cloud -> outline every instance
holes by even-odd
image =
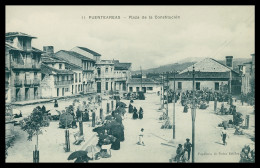
[[[19,31],[36,36],[38,39],[33,40],[33,45],[41,50],[44,45],[53,45],[55,50],[69,50],[75,46],[84,46],[102,54],[102,59],[118,59],[124,62],[132,62],[133,69],[139,69],[141,65],[143,69],[155,67],[176,62],[188,57],[212,57],[218,59],[222,59],[227,55],[232,55],[235,57],[249,57],[254,51],[255,30],[254,29],[254,6],[6,6],[6,31]],[[165,16],[163,15],[172,16],[179,15],[181,19],[169,20],[160,20],[124,19],[130,16],[154,16],[156,15]],[[116,16],[120,16],[121,20],[97,20],[81,19],[82,16],[104,16],[109,15]]]

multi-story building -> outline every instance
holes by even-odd
[[[42,94],[42,98],[46,98],[61,97],[68,96],[72,95],[73,90],[74,72],[70,70],[65,69],[65,66],[66,62],[58,59],[56,59],[52,56],[48,55],[43,55],[42,58],[42,64],[41,69],[42,75],[41,82]]]
[[[97,72],[95,76],[96,80],[97,89],[97,93],[109,93],[109,92],[114,90],[115,89],[114,78],[114,65],[113,60],[103,60],[96,62],[96,65]]]
[[[254,84],[252,84],[256,81],[254,81],[255,77],[255,54],[251,54],[252,58],[252,61],[244,63],[245,64],[239,65],[238,64],[239,68],[239,72],[241,76],[242,80],[242,84],[241,91],[243,94],[248,94],[246,93],[254,92]]]
[[[96,88],[94,75],[95,73],[95,60],[94,60],[76,52],[72,51],[61,50],[55,53],[55,57],[65,60],[69,63],[70,63],[71,67],[75,67],[76,66],[82,68],[80,69],[74,69],[73,71],[75,72],[74,77],[74,85],[73,87],[74,89],[79,88],[86,94],[87,93],[91,93],[95,92]],[[78,92],[76,89],[75,92]]]
[[[16,101],[20,101],[37,99],[41,97],[40,87],[41,71],[40,73],[41,67],[41,57],[42,51],[39,50],[31,46],[31,40],[37,38],[27,34],[18,32],[10,32],[5,34],[6,40],[5,44],[6,48],[5,54],[6,56],[6,66],[7,64],[10,72],[10,81],[9,86],[10,92],[10,101],[14,102]]]
[[[114,60],[114,88],[115,88],[114,90],[121,92],[127,92],[127,86],[131,77],[131,63],[120,63],[119,60]]]

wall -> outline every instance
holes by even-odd
[[[44,78],[41,82],[41,93],[42,91],[41,97],[44,98],[50,98],[55,97],[56,94],[54,86],[54,76],[52,75],[46,74]]]
[[[251,91],[251,87],[250,82],[251,76],[247,74],[242,77],[242,81],[241,92],[245,94],[249,93]]]
[[[215,90],[215,82],[219,82],[219,86],[223,85],[228,84],[228,81],[222,81],[218,80],[214,81],[207,81],[195,80],[195,90],[196,88],[196,82],[200,82],[200,90],[204,89],[202,88],[206,88],[210,89]],[[192,80],[186,81],[188,80],[176,80],[175,83],[175,89],[178,90],[178,82],[182,82],[182,90],[186,91],[187,90],[192,90],[193,88],[193,84]],[[174,81],[170,81],[169,84],[169,88],[173,90],[174,88]],[[165,85],[166,87],[166,84]]]
[[[146,87],[146,93],[158,93],[156,92],[161,91],[161,85],[157,84],[159,85],[153,84],[142,84],[142,87]],[[133,92],[136,92],[136,87],[139,87],[139,92],[141,89],[141,84],[128,84],[128,88],[128,92],[130,92],[130,89],[129,88],[132,87],[133,88]],[[147,87],[153,87],[153,88],[152,92],[151,90],[147,90]]]

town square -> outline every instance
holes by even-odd
[[[5,61],[5,163],[12,163],[158,163],[255,163],[255,89],[254,6],[212,6],[208,7],[168,6],[143,6],[141,11],[140,6],[127,7],[109,6],[6,6]],[[193,21],[192,17],[200,18],[204,17],[205,21]],[[60,20],[65,15],[69,21]],[[229,19],[237,14],[233,22]],[[142,16],[147,16],[147,20],[141,20]],[[44,19],[46,15],[53,18]],[[156,21],[153,17],[148,16],[158,16]],[[130,20],[129,16],[137,16]],[[184,20],[191,16],[190,21]],[[207,17],[206,13],[215,19]],[[228,16],[223,20],[223,14]],[[25,11],[21,16],[19,12]],[[42,28],[38,23],[42,22]],[[134,10],[136,14],[130,13]]]

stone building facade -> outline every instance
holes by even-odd
[[[32,39],[37,38],[27,34],[18,32],[10,32],[5,34],[6,36],[5,48],[6,66],[7,64],[10,72],[9,94],[9,98],[11,102],[39,99],[41,96],[40,82],[41,76],[41,57],[42,51],[32,47],[31,43]]]

